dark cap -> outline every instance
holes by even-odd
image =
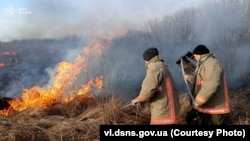
[[[195,47],[193,51],[193,54],[198,54],[199,55],[206,54],[210,52],[208,48],[204,45],[199,45]]]
[[[158,55],[159,55],[158,49],[154,47],[150,47],[152,48],[148,48],[148,49],[144,51],[143,56],[144,60],[147,61],[148,61],[154,57]]]

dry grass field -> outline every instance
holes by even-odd
[[[99,140],[99,125],[134,125],[149,124],[150,114],[148,104],[142,104],[136,107],[129,107],[123,108],[125,102],[122,97],[108,96],[103,96],[95,98],[86,97],[79,98],[68,104],[67,105],[57,104],[45,109],[39,108],[35,108],[27,109],[21,112],[17,112],[9,116],[0,116],[0,141],[36,141],[38,140],[43,141],[56,141],[60,140],[69,141],[78,141],[82,140],[87,141]],[[231,125],[248,125],[250,122],[250,117],[249,110],[250,106],[249,102],[250,96],[250,88],[230,93],[231,103],[231,112],[226,119],[226,124]],[[181,107],[180,120],[180,124],[186,124],[184,119],[188,109],[190,108],[189,104],[188,95],[183,94],[180,98]]]

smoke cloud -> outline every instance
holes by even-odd
[[[93,42],[93,38],[100,41],[104,45],[101,56],[92,55],[88,57],[88,71],[81,73],[77,81],[83,84],[92,78],[100,75],[104,75],[104,86],[103,91],[107,91],[114,94],[122,94],[131,97],[136,96],[140,90],[140,86],[146,72],[143,61],[142,54],[146,48],[154,46],[159,49],[161,57],[166,61],[180,91],[185,91],[185,87],[180,68],[176,63],[177,59],[188,51],[192,51],[195,46],[199,44],[203,44],[207,45],[211,52],[215,53],[216,57],[221,62],[228,80],[229,89],[234,90],[249,85],[249,71],[250,67],[247,62],[250,59],[248,54],[249,50],[250,37],[249,30],[249,2],[246,6],[247,1],[230,1],[230,4],[212,1],[198,7],[190,8],[184,8],[172,14],[167,14],[158,19],[148,21],[139,28],[131,25],[135,25],[126,22],[126,16],[124,16],[125,20],[117,21],[112,20],[114,12],[120,16],[118,7],[109,14],[101,15],[105,10],[114,8],[108,7],[108,3],[99,3],[93,11],[92,16],[86,17],[69,11],[77,6],[73,4],[60,7],[54,2],[48,2],[38,6],[38,2],[28,3],[31,5],[40,17],[46,17],[47,14],[52,13],[54,14],[46,19],[33,17],[27,17],[27,21],[38,21],[39,25],[35,26],[27,35],[34,35],[37,37],[55,37],[55,39],[48,40],[25,40],[1,44],[1,48],[6,45],[10,50],[10,46],[20,46],[17,51],[19,52],[22,59],[14,68],[19,71],[20,76],[16,79],[9,79],[8,84],[1,85],[1,96],[16,96],[20,94],[24,88],[28,88],[37,85],[44,87],[48,87],[53,79],[55,72],[56,65],[61,61],[66,61],[73,62],[77,55],[85,56],[82,50]],[[97,32],[102,25],[109,25],[107,29],[115,29],[115,25],[119,25],[119,21],[122,27],[126,27],[127,31],[122,34],[113,34],[113,36],[93,35],[89,36],[80,34]],[[48,13],[38,12],[46,7]],[[60,39],[56,39],[66,35],[76,35]],[[60,20],[65,20],[64,24],[56,23]],[[10,75],[6,69],[1,73]],[[72,22],[76,19],[80,20],[77,24]],[[40,27],[45,32],[39,32],[38,27]],[[105,17],[104,20],[99,20],[100,17]],[[144,14],[149,9],[144,9]],[[46,23],[51,20],[51,24]],[[68,18],[64,19],[63,15]],[[118,24],[113,23],[118,21]]]
[[[164,14],[168,14],[172,13],[178,9],[192,5],[197,5],[201,1],[185,0],[184,2],[181,0],[174,1],[166,0],[161,0],[157,1],[153,0],[149,0],[146,2],[142,0],[121,0],[117,1],[111,0],[102,1],[96,0],[83,0],[67,1],[69,0],[53,1],[48,0],[38,1],[27,0],[19,1],[3,1],[0,2],[0,24],[5,25],[4,28],[0,28],[2,32],[0,34],[0,40],[5,42],[14,40],[35,38],[38,39],[50,38],[55,39],[60,39],[65,37],[74,35],[79,36],[84,36],[113,35],[125,28],[136,29],[141,28],[141,25],[151,18],[159,18]]]

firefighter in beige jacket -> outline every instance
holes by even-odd
[[[179,97],[171,74],[166,65],[159,55],[157,48],[151,47],[153,48],[149,48],[144,52],[143,57],[145,61],[145,65],[147,70],[146,75],[142,83],[140,92],[138,96],[130,102],[132,103],[130,104],[134,105],[139,102],[145,102],[149,101],[150,102],[151,112],[151,120],[150,124],[153,125],[160,125],[177,124],[178,122],[178,117],[180,108],[179,105]]]
[[[217,59],[215,59],[214,53],[210,53],[209,49],[204,45],[199,45],[194,48],[193,53],[194,58],[197,62],[195,73],[194,77],[189,76],[189,79],[186,79],[192,84],[193,88],[193,93],[195,97],[194,101],[193,102],[193,108],[197,110],[198,112],[203,114],[203,116],[206,116],[207,124],[209,124],[218,125],[223,124],[225,115],[226,114],[230,112],[229,99],[227,85],[223,70]]]

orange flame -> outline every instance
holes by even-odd
[[[86,85],[82,85],[80,89],[72,93],[68,93],[68,89],[71,89],[70,85],[76,81],[79,73],[86,71],[88,66],[88,58],[79,56],[75,60],[73,64],[66,62],[61,62],[57,65],[56,74],[53,79],[51,87],[49,89],[45,89],[35,86],[29,89],[24,89],[21,99],[19,98],[14,98],[9,102],[10,106],[6,109],[0,111],[0,115],[6,116],[10,115],[15,112],[22,111],[28,108],[32,108],[37,107],[46,108],[51,106],[56,103],[60,103],[67,104],[69,103],[77,97],[85,97],[92,98],[95,96],[91,92],[92,88],[96,88],[101,89],[103,86],[103,77],[101,74],[100,76],[90,80]],[[101,56],[103,46],[100,41],[96,40],[91,43],[91,45],[84,48],[85,55],[90,56],[88,55]],[[65,95],[69,95],[66,98]]]

